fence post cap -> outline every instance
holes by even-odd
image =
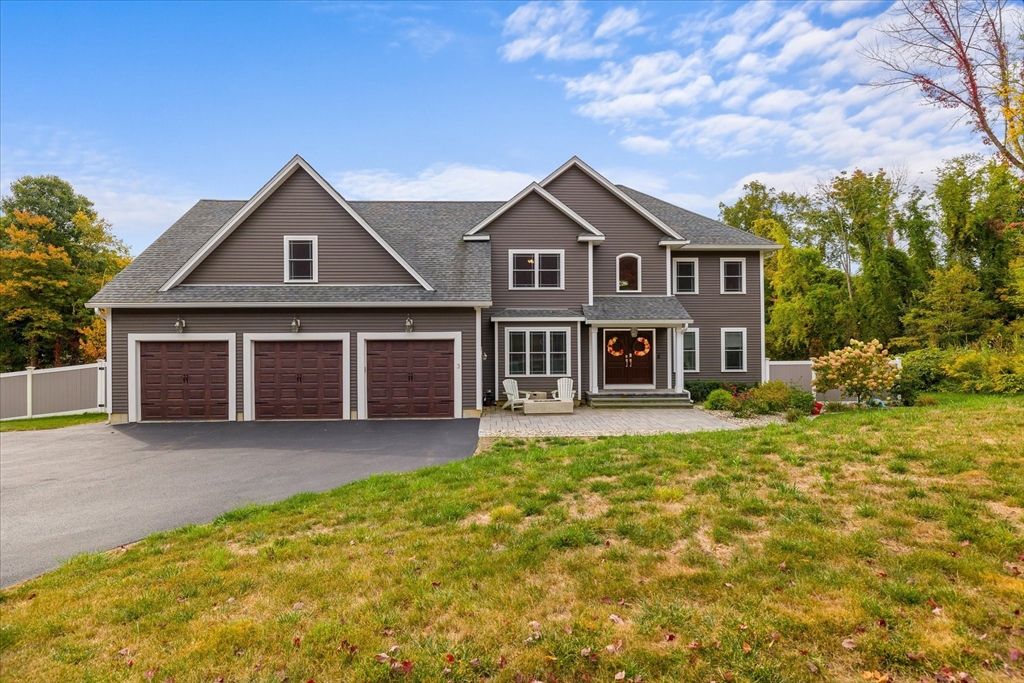
[[[34,366],[26,366],[26,371],[32,371],[37,368]]]

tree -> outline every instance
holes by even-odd
[[[719,203],[720,219],[729,225],[764,238],[772,239],[773,230],[770,221],[782,226],[789,238],[800,240],[800,217],[806,207],[807,199],[795,193],[779,192],[772,188],[768,188],[761,182],[755,180],[743,186],[744,194],[731,206],[724,203]]]
[[[906,245],[913,281],[910,288],[915,291],[925,290],[929,281],[929,272],[938,267],[938,248],[935,236],[936,232],[935,223],[931,217],[929,207],[924,205],[926,194],[921,188],[913,187],[896,219],[896,232]]]
[[[947,271],[937,270],[932,272],[933,280],[928,291],[919,296],[919,303],[903,318],[909,337],[920,344],[936,347],[944,347],[969,343],[979,338],[987,330],[996,311],[996,305],[981,292],[977,275],[962,264],[954,263]]]
[[[16,211],[22,211],[37,216],[46,216],[52,224],[39,234],[42,239],[46,243],[60,247],[71,253],[82,239],[74,220],[77,214],[82,213],[94,221],[97,216],[92,202],[84,196],[75,192],[72,185],[55,175],[43,175],[41,176],[24,176],[13,182],[10,187],[11,194],[2,198],[0,206],[4,215],[0,222],[0,227],[5,228],[10,224]]]
[[[925,101],[938,107],[959,110],[961,120],[966,119],[987,144],[993,145],[1006,162],[1024,171],[1024,28],[1020,9],[1007,0],[899,0],[890,11],[889,21],[881,30],[882,38],[864,51],[865,57],[881,66],[888,75],[873,85],[896,91],[918,89]]]
[[[0,200],[4,213],[0,218],[0,314],[5,319],[0,334],[0,369],[21,368],[27,363],[44,367],[96,359],[98,345],[105,347],[105,331],[95,323],[93,314],[84,304],[131,260],[128,247],[113,235],[109,223],[98,217],[88,199],[74,192],[70,184],[54,176],[26,177],[11,184],[11,195]]]

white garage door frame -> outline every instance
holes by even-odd
[[[255,359],[254,346],[256,341],[306,341],[310,342],[327,341],[342,341],[342,374],[343,398],[342,419],[350,419],[350,333],[243,333],[243,421],[255,421],[255,382],[254,363]]]
[[[139,422],[141,417],[140,356],[140,342],[185,342],[224,341],[228,343],[228,421],[235,421],[237,414],[236,391],[237,384],[236,373],[236,333],[144,333],[142,334],[128,334],[128,422]]]
[[[357,416],[359,420],[367,419],[368,415],[367,392],[367,361],[366,342],[372,340],[407,341],[430,340],[454,340],[454,404],[453,417],[463,417],[462,390],[462,331],[448,332],[377,333],[357,333],[357,365],[358,369],[357,384]]]

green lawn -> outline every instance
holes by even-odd
[[[1007,681],[1004,667],[1024,677],[1024,661],[1012,658],[1024,645],[1024,562],[1024,399],[941,396],[939,406],[844,413],[759,429],[673,436],[503,442],[466,461],[399,475],[376,476],[322,495],[300,495],[277,505],[242,508],[208,524],[156,535],[124,551],[78,557],[51,573],[0,593],[0,678],[6,680],[225,681],[612,681],[618,673],[647,681],[933,680],[944,666],[978,681]]]
[[[108,417],[106,413],[88,413],[84,414],[55,416],[14,420],[0,422],[0,432],[15,431],[27,431],[52,429],[84,424],[106,421]]]

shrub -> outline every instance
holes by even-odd
[[[932,348],[926,348],[907,353],[902,356],[903,375],[909,375],[917,391],[929,391],[938,389],[940,384],[946,377],[943,365],[950,360],[955,350],[943,350]]]
[[[735,400],[733,394],[724,389],[717,389],[712,391],[704,403],[704,407],[709,410],[730,410]]]
[[[745,393],[749,391],[749,387],[747,384],[740,382],[734,383],[723,383],[725,389],[729,390],[733,396],[738,396]]]
[[[855,395],[859,404],[876,395],[891,392],[901,374],[888,357],[888,352],[877,339],[867,343],[852,338],[849,345],[843,349],[831,352],[827,355],[813,360],[812,367],[815,374],[814,387],[817,392],[825,392],[837,389],[849,395]]]
[[[788,423],[796,422],[802,418],[806,413],[799,409],[794,407],[792,407],[787,410],[785,414],[785,418]]]
[[[705,402],[711,393],[717,389],[723,389],[723,382],[711,380],[705,381],[699,380],[685,381],[685,387],[690,393],[691,400],[695,403],[701,403]]]
[[[780,380],[773,380],[768,382],[761,384],[753,389],[748,394],[752,400],[763,404],[769,413],[784,412],[790,404],[792,389],[786,384]]]
[[[1024,393],[1024,353],[1012,347],[1005,349],[984,348],[924,349],[910,352],[903,356],[903,368],[900,385],[907,379],[906,385],[912,391],[959,391],[971,393],[993,393],[1016,394]]]
[[[828,413],[849,411],[853,409],[852,405],[839,401],[829,401],[824,404],[824,412]]]
[[[809,415],[813,412],[815,401],[814,393],[801,390],[795,386],[790,389],[789,406],[793,409],[799,410],[802,414]]]

